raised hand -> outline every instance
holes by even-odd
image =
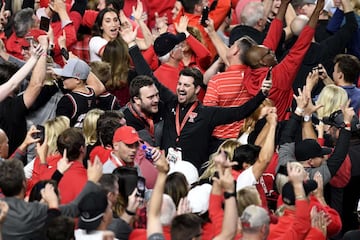
[[[187,213],[191,213],[190,203],[189,202],[187,198],[188,197],[183,197],[185,198],[181,198],[178,204],[177,209],[177,215],[185,214]]]
[[[7,215],[9,208],[8,204],[5,201],[1,200],[0,201],[0,223],[1,225],[4,221]]]
[[[139,0],[137,2],[137,4],[136,9],[134,5],[132,8],[132,15],[136,21],[138,21],[142,20],[143,10],[143,5],[141,1]]]
[[[269,93],[272,86],[272,77],[271,68],[268,70],[270,71],[267,77],[263,80],[262,84],[261,89],[264,95],[267,96]]]
[[[88,165],[87,172],[88,180],[93,182],[96,183],[99,181],[102,175],[102,164],[98,156],[95,156],[94,161],[94,163],[90,163],[92,162],[88,160]]]
[[[57,170],[61,173],[63,174],[72,166],[73,162],[69,162],[69,161],[67,157],[67,149],[64,149],[64,151],[62,155],[62,157],[57,163]]]
[[[169,170],[169,164],[164,151],[161,152],[161,157],[156,161],[154,161],[154,164],[157,169],[159,172],[167,174]]]
[[[310,99],[309,98],[308,96],[307,98],[306,91],[306,86],[304,86],[303,88],[303,92],[299,87],[298,90],[298,96],[294,94],[293,95],[294,98],[296,102],[298,108],[302,109],[303,111],[304,109],[307,105]]]
[[[45,200],[48,204],[50,209],[51,208],[57,208],[58,206],[58,197],[55,192],[54,187],[51,183],[47,183],[44,188],[40,191],[43,200]]]
[[[306,176],[306,173],[302,166],[296,164],[288,163],[287,164],[287,169],[289,182],[290,180],[293,184],[300,183],[302,184]]]
[[[182,16],[180,19],[179,23],[175,23],[175,28],[178,33],[182,33],[183,31],[183,33],[187,32],[187,28],[189,20],[187,16]]]
[[[344,122],[347,123],[351,123],[352,119],[355,114],[353,107],[350,107],[350,105],[351,99],[349,99],[344,107],[341,108],[343,109],[341,109],[343,113],[344,118]]]

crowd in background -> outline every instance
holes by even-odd
[[[360,239],[360,80],[360,0],[111,0],[2,0],[0,15],[0,239],[147,239],[152,240],[175,239]]]

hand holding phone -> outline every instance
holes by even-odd
[[[50,20],[51,19],[43,16],[41,16],[40,23],[39,29],[40,27],[40,29],[45,31],[46,32],[50,31],[49,30]]]
[[[41,144],[43,144],[45,136],[45,130],[44,126],[40,125],[36,125],[37,130],[39,130],[39,132],[33,133],[32,136],[34,139],[40,139],[39,142]]]
[[[139,176],[137,182],[137,194],[135,194],[139,197],[144,198],[145,196],[145,180],[146,182],[145,178]]]
[[[202,11],[201,21],[200,22],[202,26],[207,27],[207,25],[206,21],[208,20],[209,8],[208,6],[205,6]]]
[[[266,96],[268,95],[270,90],[272,86],[272,67],[270,67],[267,74],[265,79],[264,80],[262,84],[261,89],[264,95]]]

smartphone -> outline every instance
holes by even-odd
[[[66,60],[70,59],[69,58],[69,53],[65,48],[61,48],[61,54],[65,59]]]
[[[39,29],[46,31],[44,32],[48,32],[50,23],[50,18],[49,18],[42,16],[41,15],[40,24],[39,28],[41,28]]]
[[[145,178],[139,176],[137,182],[137,196],[141,197],[142,198],[146,197],[145,196]]]
[[[45,132],[45,127],[41,125],[36,125],[37,130],[38,130],[40,131],[33,134],[32,133],[32,137],[35,139],[39,139],[38,138],[40,139],[39,143],[42,144],[44,142]]]
[[[202,11],[201,21],[200,22],[202,26],[207,27],[206,20],[208,20],[209,8],[208,6],[205,6]]]

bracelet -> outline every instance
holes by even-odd
[[[136,214],[136,212],[129,211],[129,210],[125,208],[126,215],[127,214],[131,216],[135,216]]]

